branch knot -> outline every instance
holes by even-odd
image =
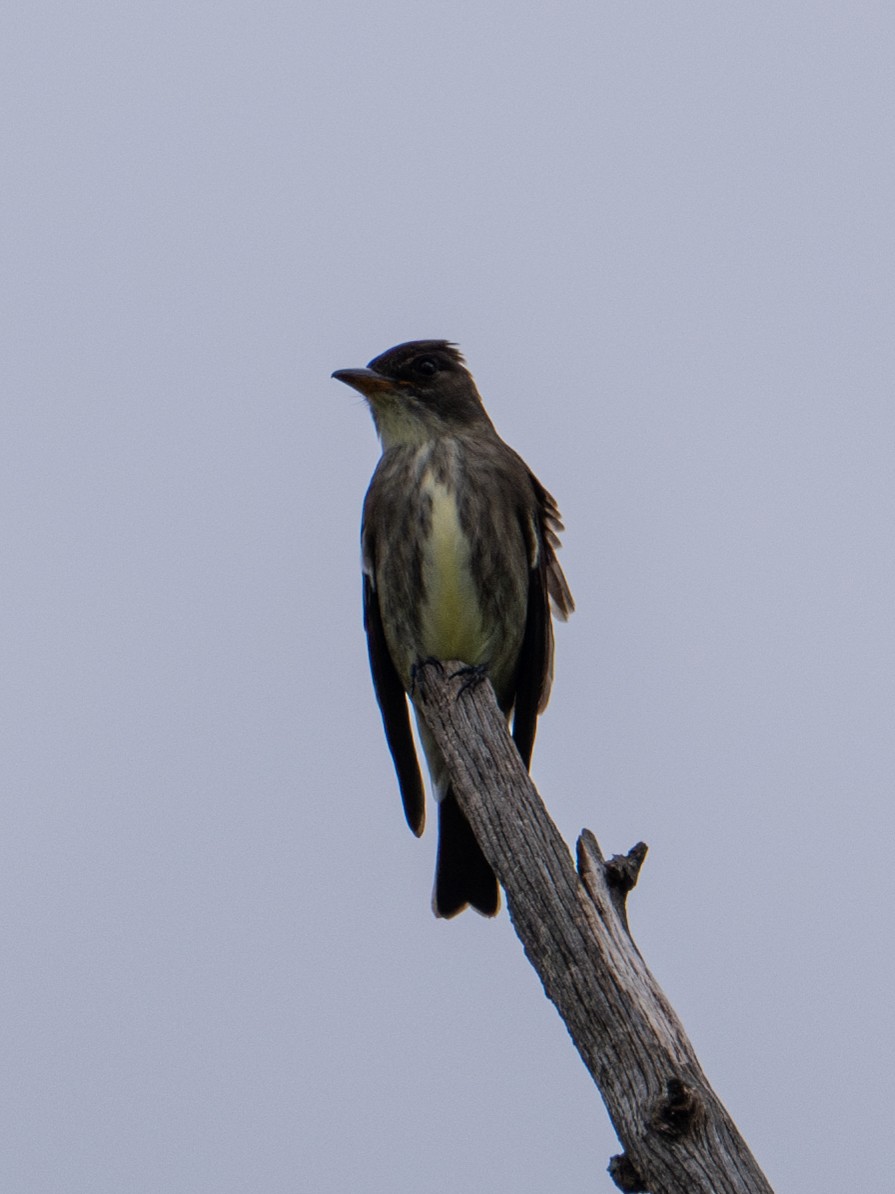
[[[652,1125],[656,1131],[671,1139],[679,1139],[690,1130],[700,1108],[700,1102],[695,1091],[678,1078],[671,1078],[667,1080],[665,1097],[659,1102],[652,1118]]]
[[[611,1158],[607,1171],[618,1189],[625,1194],[649,1194],[648,1189],[639,1173],[626,1153],[622,1153]]]
[[[624,855],[614,855],[606,864],[606,875],[608,884],[625,897],[633,889],[637,882],[641,868],[648,852],[648,846],[643,842],[639,842]]]

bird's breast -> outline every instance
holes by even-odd
[[[423,595],[421,622],[423,655],[441,659],[456,659],[472,664],[486,662],[488,646],[476,580],[472,571],[470,542],[462,527],[457,502],[453,489],[427,471],[421,481],[423,497],[430,513],[422,557]]]

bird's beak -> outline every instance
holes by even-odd
[[[352,387],[366,397],[394,388],[394,383],[388,379],[368,368],[339,369],[332,373],[332,377]]]

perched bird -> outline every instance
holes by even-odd
[[[550,605],[562,620],[573,611],[574,602],[555,554],[562,525],[555,501],[516,453],[498,436],[458,348],[446,340],[401,343],[372,360],[366,368],[337,370],[332,376],[359,391],[368,402],[383,450],[365,497],[362,526],[364,620],[373,681],[410,828],[419,836],[425,824],[424,794],[408,713],[416,666],[426,660],[456,660],[487,671],[502,712],[513,717],[513,737],[526,767],[530,764],[538,716],[548,701],[553,669],[553,639]],[[416,717],[439,809],[439,836],[433,902],[435,916],[452,917],[469,904],[486,916],[496,915],[500,903],[498,882],[452,792],[444,761],[422,717]]]

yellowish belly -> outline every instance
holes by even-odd
[[[423,557],[423,578],[425,593],[422,620],[423,648],[426,655],[441,659],[456,659],[472,664],[486,662],[488,646],[479,604],[470,569],[470,555],[468,543],[461,530],[457,506],[451,491],[427,475],[424,485],[432,500],[431,532]]]

